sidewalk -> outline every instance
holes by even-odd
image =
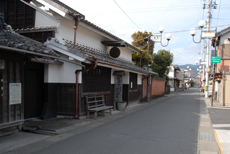
[[[230,107],[229,105],[225,106],[223,106],[215,100],[213,100],[213,106],[211,106],[211,98],[206,98],[205,101],[206,105],[210,115],[212,122],[213,129],[215,130],[219,139],[220,145],[223,152],[223,154],[230,154]]]

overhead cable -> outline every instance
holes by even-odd
[[[113,0],[116,4],[122,11],[130,20],[131,21],[140,29],[142,29],[131,19],[125,12],[118,4],[115,0]]]

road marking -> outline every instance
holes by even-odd
[[[221,154],[223,154],[221,146],[217,135],[216,130],[214,130],[214,131],[218,144]]]
[[[230,110],[230,108],[228,107],[208,107],[206,108],[213,109],[223,109]]]
[[[230,124],[213,124],[212,126],[216,128],[219,128],[230,127]]]

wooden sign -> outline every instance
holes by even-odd
[[[123,102],[122,97],[123,88],[122,85],[122,76],[116,76],[116,80],[115,91],[115,101],[118,102]]]
[[[19,104],[21,104],[21,96],[22,98],[21,91],[21,83],[10,83],[9,86],[10,101],[10,105]]]

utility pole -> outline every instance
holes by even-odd
[[[151,100],[150,99],[150,87],[151,77],[152,76],[148,75],[148,80],[147,84],[148,82],[147,91],[147,101]],[[148,45],[148,56],[147,67],[147,71],[149,71],[149,53],[150,41],[150,37],[151,37],[148,33],[148,43],[147,41]]]
[[[205,47],[205,41],[203,41],[203,50],[202,49],[203,59],[202,60],[203,63],[205,61],[205,49],[206,47]],[[204,64],[202,66],[203,67],[203,80],[202,80],[202,86],[203,86],[203,80],[205,79],[205,67]],[[203,88],[204,88],[204,87]],[[205,90],[205,89],[204,89]]]
[[[211,3],[210,5],[210,0],[208,0],[207,9],[208,10],[207,13],[207,30],[209,33],[210,29],[210,20],[211,16],[210,9]],[[208,93],[209,79],[209,74],[210,73],[206,72],[206,77],[205,92],[205,98],[208,98]],[[206,68],[209,67],[209,49],[210,45],[209,43],[210,41],[208,37],[207,39],[207,46],[206,61]]]

